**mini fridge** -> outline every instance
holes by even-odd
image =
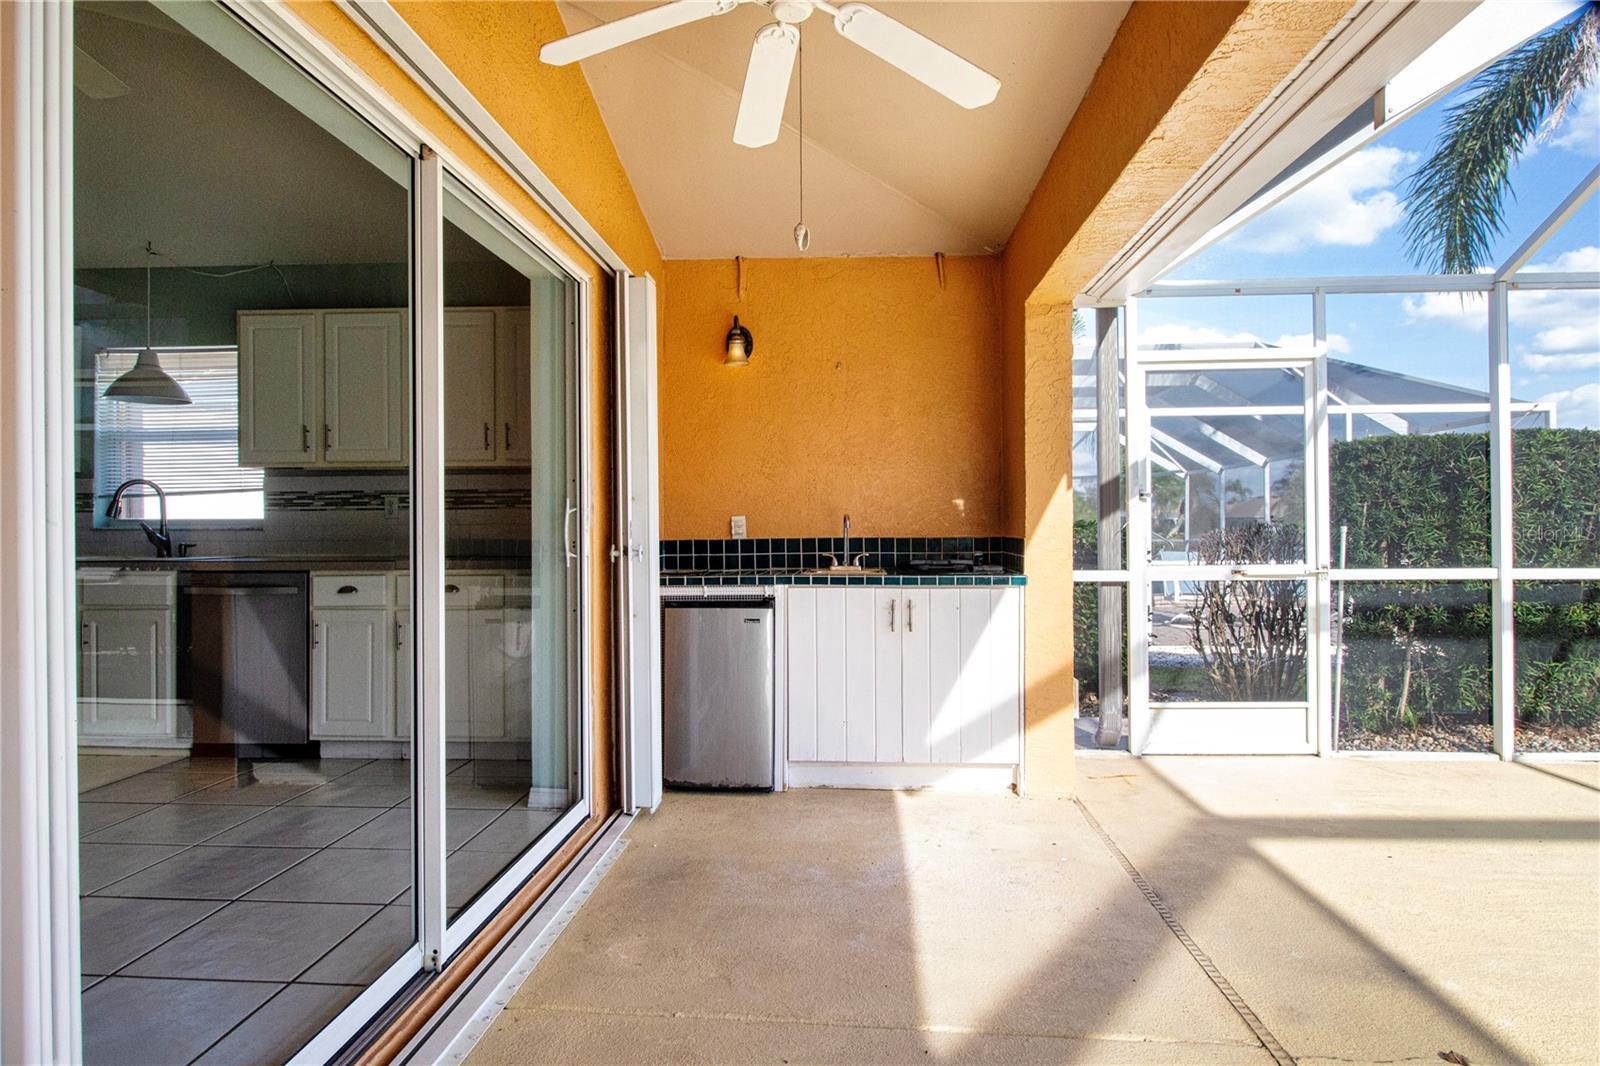
[[[774,604],[771,597],[664,599],[663,603],[663,777],[668,787],[711,789],[773,790],[774,784],[775,735]]]

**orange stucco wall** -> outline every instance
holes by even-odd
[[[1029,584],[1026,600],[1025,665],[1026,777],[1034,794],[1072,793],[1075,694],[1072,657],[1071,300],[1110,257],[1127,244],[1337,23],[1350,5],[1287,0],[1200,3],[1140,1],[1131,7],[1037,186],[1003,253],[1003,504],[1008,530],[1024,538]]]
[[[635,273],[663,274],[662,259],[580,69],[547,67],[534,61],[541,43],[567,33],[553,3],[493,2],[403,2],[396,7],[437,54],[449,65]],[[596,830],[602,817],[614,808],[611,678],[612,620],[611,569],[605,562],[613,537],[612,426],[611,307],[602,269],[485,153],[337,5],[327,0],[294,0],[293,11],[383,89],[436,138],[436,143],[487,182],[596,284],[590,334],[595,344],[590,363],[590,443],[594,474],[591,607],[592,659],[586,668],[596,680],[594,718],[595,816],[584,832]]]
[[[741,298],[734,260],[668,262],[659,394],[663,537],[727,537],[730,515],[746,514],[751,537],[837,535],[842,514],[850,513],[856,534],[871,536],[994,535],[1002,532],[999,262],[993,257],[946,258],[942,286],[934,257],[745,260]],[[729,368],[722,363],[724,338],[735,313],[752,332],[756,348],[749,367]]]

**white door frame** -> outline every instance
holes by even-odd
[[[658,808],[663,795],[662,740],[659,464],[657,382],[657,291],[651,276],[617,275],[618,347],[616,366],[618,398],[616,461],[619,541],[610,553],[617,566],[618,671],[620,709],[621,808],[626,813]]]
[[[1127,488],[1129,593],[1129,682],[1130,750],[1135,754],[1329,754],[1332,749],[1331,693],[1330,688],[1331,625],[1328,526],[1329,503],[1325,328],[1321,293],[1315,300],[1313,344],[1306,349],[1237,349],[1141,350],[1129,344],[1127,366]],[[1282,409],[1256,406],[1240,409],[1249,413],[1302,414],[1304,421],[1304,504],[1305,560],[1303,564],[1220,566],[1159,562],[1153,558],[1151,521],[1153,468],[1148,376],[1158,371],[1288,368],[1301,372],[1304,388],[1300,402]],[[1153,602],[1152,582],[1160,578],[1178,581],[1292,579],[1307,583],[1307,695],[1304,703],[1156,703],[1150,696],[1149,656]],[[1179,726],[1169,741],[1156,728],[1164,719],[1183,724],[1190,713],[1206,716],[1205,729],[1190,731]],[[1287,731],[1276,739],[1261,737],[1256,731],[1277,724]],[[1282,719],[1297,712],[1304,717],[1299,734]],[[1192,409],[1162,409],[1167,414],[1180,415]]]

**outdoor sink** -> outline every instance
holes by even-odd
[[[879,576],[888,574],[886,569],[877,567],[866,567],[847,565],[836,565],[831,567],[815,568],[802,570],[801,574],[805,576]]]

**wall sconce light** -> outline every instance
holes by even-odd
[[[753,351],[753,338],[751,332],[739,322],[738,316],[735,316],[731,327],[726,336],[725,343],[725,366],[747,366]]]

